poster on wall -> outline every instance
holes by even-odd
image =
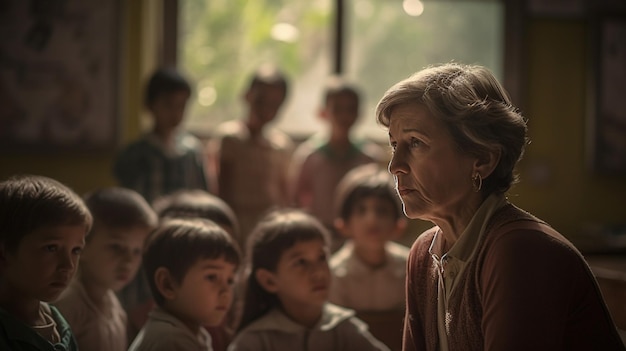
[[[118,107],[117,99],[118,69],[118,31],[120,27],[117,0],[0,0],[0,150],[9,152],[23,150],[90,150],[113,148],[117,141]]]

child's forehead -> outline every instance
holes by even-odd
[[[59,224],[57,225],[48,225],[37,228],[24,236],[23,240],[44,241],[63,240],[84,239],[87,233],[87,227],[83,224]]]
[[[148,226],[138,226],[111,227],[103,226],[99,226],[95,227],[89,235],[92,236],[96,236],[104,238],[109,239],[128,241],[138,239],[145,239],[152,230],[152,228]]]
[[[303,240],[295,242],[292,246],[283,251],[281,255],[281,259],[286,258],[297,256],[311,252],[326,251],[328,248],[326,242],[321,238],[312,238],[308,240]]]
[[[233,270],[237,268],[236,264],[227,260],[225,256],[221,256],[217,258],[209,258],[201,257],[196,260],[193,266],[193,268],[201,270],[210,270],[208,269],[216,270]]]

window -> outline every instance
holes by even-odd
[[[242,95],[251,72],[262,63],[273,62],[290,76],[290,90],[288,99],[279,116],[276,126],[296,137],[305,137],[325,127],[316,115],[321,101],[324,79],[334,71],[335,0],[313,0],[303,1],[279,0],[180,0],[179,66],[195,83],[194,95],[188,108],[187,127],[202,135],[208,135],[216,125],[226,120],[243,117]],[[500,1],[457,1],[379,0],[344,0],[345,23],[343,29],[343,75],[363,91],[362,116],[355,129],[355,135],[386,141],[386,133],[375,123],[374,108],[380,97],[392,84],[429,64],[451,61],[482,64],[491,69],[502,80],[504,49],[504,3]]]

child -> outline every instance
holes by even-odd
[[[239,224],[234,212],[228,204],[218,197],[202,190],[197,189],[193,190],[181,190],[166,196],[157,199],[154,204],[154,208],[160,218],[203,218],[213,221],[225,230],[232,236],[237,238],[239,230]]]
[[[338,231],[350,240],[330,259],[330,265],[333,275],[333,281],[329,300],[339,305],[360,311],[375,311],[400,310],[404,308],[405,294],[405,274],[409,248],[391,241],[400,237],[406,225],[399,199],[396,193],[391,175],[377,164],[370,164],[358,167],[346,174],[337,187],[336,210],[338,217],[335,222]]]
[[[130,347],[128,351],[212,350],[211,337],[202,326],[215,326],[220,324],[231,306],[234,276],[240,260],[238,248],[228,233],[211,221],[196,219],[171,219],[162,224],[148,239],[144,256],[144,266],[157,307],[150,312],[148,320]]]
[[[373,143],[358,142],[352,139],[350,135],[351,130],[359,115],[359,107],[360,101],[359,92],[353,87],[338,79],[331,79],[326,88],[324,104],[319,114],[321,118],[327,122],[330,128],[327,136],[315,135],[301,145],[294,154],[291,167],[291,195],[295,205],[306,210],[317,218],[332,231],[334,218],[333,209],[333,196],[336,186],[345,174],[354,167],[371,162],[382,162],[383,156],[382,148]],[[333,236],[331,248],[333,252],[341,245],[341,237]]]
[[[175,69],[159,69],[152,76],[147,85],[145,97],[145,104],[152,116],[154,124],[151,132],[146,134],[138,140],[128,146],[119,154],[114,166],[114,174],[120,185],[138,191],[150,203],[159,196],[170,193],[179,189],[208,189],[201,141],[190,134],[179,129],[191,91],[189,83]]]
[[[160,219],[165,220],[175,218],[200,218],[210,220],[214,222],[227,232],[231,237],[236,238],[238,234],[238,222],[231,208],[221,199],[205,191],[199,190],[181,190],[165,196],[155,201],[154,207]],[[211,335],[213,351],[225,351],[233,336],[236,319],[240,310],[238,302],[238,299],[234,298],[234,306],[229,311],[221,325],[215,326],[205,326]],[[153,305],[153,301],[142,310],[146,311],[137,325],[143,325],[147,319],[147,314],[149,310]],[[234,295],[237,296],[237,286],[234,287]]]
[[[0,183],[0,350],[43,350],[47,351],[62,350],[74,351],[78,349],[70,327],[56,308],[46,303],[54,300],[66,289],[75,273],[86,235],[92,223],[92,217],[81,198],[66,186],[54,180],[39,176],[19,176]]]
[[[224,123],[218,127],[216,141],[210,144],[212,148],[210,152],[214,157],[213,165],[217,168],[214,172],[218,175],[219,196],[233,208],[241,226],[241,236],[237,239],[242,248],[249,232],[265,212],[272,207],[287,204],[287,171],[292,149],[292,142],[288,136],[276,130],[268,128],[268,124],[274,120],[286,97],[287,91],[287,81],[283,74],[272,67],[263,66],[255,73],[245,94],[245,100],[248,110],[244,120],[235,120]]]
[[[111,187],[94,191],[85,197],[85,202],[95,220],[80,260],[80,268],[76,278],[55,304],[68,321],[75,335],[80,350],[124,351],[128,349],[127,326],[127,316],[115,293],[132,281],[140,265],[144,242],[148,234],[157,224],[156,214],[140,194],[130,189]]]
[[[367,330],[367,325],[355,317],[353,311],[327,303],[327,299],[330,281],[330,274],[327,258],[327,230],[313,217],[298,210],[286,210],[271,213],[258,225],[250,237],[248,250],[249,264],[243,314],[239,332],[229,349],[233,351],[252,350],[268,351],[315,350],[359,351],[368,350],[389,350],[385,346],[373,337]]]

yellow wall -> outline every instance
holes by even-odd
[[[587,23],[581,20],[531,20],[526,23],[526,90],[525,114],[529,119],[529,129],[532,142],[519,169],[523,181],[511,190],[510,200],[547,221],[574,241],[581,240],[582,229],[592,223],[626,223],[626,176],[612,177],[593,174],[587,169],[585,160],[587,105],[587,75],[592,66],[588,59],[589,44]],[[122,36],[120,92],[122,127],[120,138],[120,146],[137,137],[145,125],[141,101],[143,84],[147,75],[156,65],[160,11],[159,1],[122,1],[122,13],[126,29]],[[97,187],[114,183],[110,169],[116,150],[100,153],[44,154],[0,153],[0,179],[19,173],[43,174],[63,181],[81,193]],[[409,233],[418,233],[430,224],[415,221],[411,223]]]
[[[586,137],[588,114],[588,77],[594,67],[588,55],[593,46],[589,39],[587,25],[584,21],[532,20],[527,25],[527,101],[525,114],[529,121],[529,133],[532,143],[528,146],[526,155],[520,166],[522,182],[511,191],[512,201],[548,222],[574,241],[587,245],[584,233],[591,224],[626,224],[626,176],[608,176],[595,173],[587,166],[586,151],[589,142]]]

